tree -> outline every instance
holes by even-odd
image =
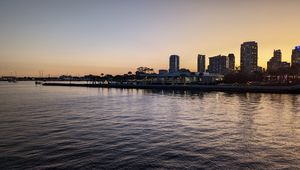
[[[154,73],[154,69],[153,68],[143,67],[138,67],[137,70],[137,72],[146,74],[150,74]]]

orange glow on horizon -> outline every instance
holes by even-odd
[[[8,75],[29,76],[38,76],[41,71],[46,75],[56,76],[66,74],[70,75],[101,74],[124,74],[130,71],[134,72],[138,66],[145,66],[154,68],[157,73],[159,69],[168,69],[169,55],[176,54],[180,56],[180,67],[196,71],[198,53],[206,55],[206,65],[208,65],[208,58],[221,54],[235,53],[237,67],[240,63],[240,45],[246,41],[256,41],[258,45],[258,64],[265,68],[275,49],[281,49],[284,61],[290,62],[292,49],[300,44],[299,37],[300,37],[298,17],[298,9],[300,1],[288,0],[284,1],[274,0],[249,1],[231,0],[190,1],[186,2],[180,1],[148,1],[138,2],[132,1],[114,3],[107,1],[88,3],[82,1],[72,4],[72,8],[63,8],[65,2],[60,2],[61,8],[57,8],[57,2],[48,1],[44,4],[38,3],[28,4],[24,2],[17,3],[13,2],[8,2],[0,7],[0,21],[3,25],[0,31],[0,76]]]

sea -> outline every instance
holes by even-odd
[[[174,91],[102,88],[70,87],[56,87],[37,85],[33,82],[20,82],[14,83],[0,82],[0,169],[31,169],[35,170],[54,169],[181,169],[300,169],[300,95],[294,94],[233,93],[212,92]]]

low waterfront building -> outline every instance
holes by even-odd
[[[201,79],[200,83],[203,84],[215,84],[219,82],[222,82],[224,79],[224,75],[219,74],[205,73],[202,76],[201,74]]]
[[[162,69],[159,70],[159,75],[164,75],[168,74],[168,70]]]
[[[177,72],[171,72],[173,73],[162,71],[161,70],[160,74],[143,74],[143,78],[137,79],[135,80],[135,84],[150,85],[178,85],[199,84],[215,84],[222,81],[224,77],[224,76],[219,74],[205,73],[191,72],[187,69],[181,69]]]

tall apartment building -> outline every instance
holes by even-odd
[[[231,52],[228,56],[228,60],[229,64],[228,62],[228,68],[230,72],[233,72],[235,69],[235,55],[232,53]]]
[[[253,41],[249,41],[251,42],[245,42],[241,45],[240,54],[240,64],[241,72],[248,73],[254,72],[258,70],[258,47],[257,42]]]
[[[209,60],[208,72],[210,73],[223,74],[223,75],[227,73],[228,63],[228,58],[227,56],[219,55],[218,56],[210,57]]]
[[[300,46],[296,46],[294,50],[293,48],[291,59],[291,61],[292,67],[299,66],[300,66]]]
[[[284,62],[282,62],[282,55],[281,50],[274,50],[273,55],[273,56],[267,63],[267,70],[269,73],[273,72],[277,72],[277,71],[285,69],[289,69],[290,67],[290,63]]]
[[[180,67],[179,66],[180,62],[179,64],[179,56],[177,55],[171,55],[169,59],[169,72],[172,73],[178,72]]]
[[[200,74],[201,73],[205,72],[205,55],[203,55],[199,54],[197,60],[197,70]]]

